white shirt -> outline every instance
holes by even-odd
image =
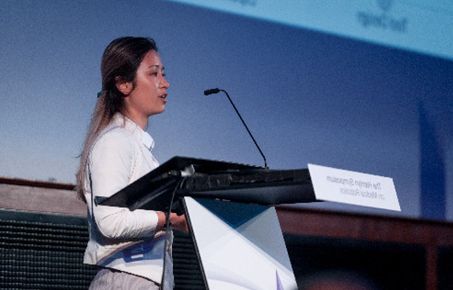
[[[150,135],[129,119],[118,113],[113,118],[110,124],[102,131],[92,147],[89,155],[85,191],[85,196],[88,207],[90,237],[84,257],[84,263],[95,264],[142,276],[160,283],[162,275],[165,238],[161,233],[154,232],[158,221],[157,212],[148,210],[138,210],[131,211],[127,208],[104,206],[96,206],[93,201],[96,196],[109,197],[160,165],[151,153],[155,142]]]

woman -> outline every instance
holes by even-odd
[[[173,288],[173,277],[170,260],[164,263],[165,252],[169,253],[171,245],[171,231],[165,232],[166,216],[163,212],[146,210],[130,210],[126,208],[103,206],[95,204],[95,197],[109,197],[155,168],[159,165],[151,152],[154,145],[153,139],[146,131],[149,117],[164,111],[167,100],[167,90],[170,85],[165,78],[164,68],[155,43],[152,39],[137,37],[123,37],[113,40],[105,50],[101,62],[102,88],[92,118],[81,157],[80,167],[77,174],[78,196],[87,203],[90,237],[84,257],[84,263],[98,265],[102,267],[91,283],[90,289],[159,289],[163,280],[163,288]],[[186,230],[185,217],[171,213],[169,217],[172,227],[181,230]],[[170,247],[165,248],[165,240]]]

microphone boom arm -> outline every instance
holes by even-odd
[[[257,142],[251,132],[241,115],[229,95],[227,91],[223,89],[211,89],[213,90],[209,90],[205,91],[205,95],[221,92],[225,93],[230,103],[233,107],[236,113],[240,119],[242,123],[246,129],[248,133],[255,145],[258,150],[264,161],[264,166],[267,170],[268,168],[267,161],[265,156]]]

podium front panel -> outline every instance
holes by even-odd
[[[257,290],[282,289],[291,290],[298,289],[276,213],[275,208],[257,205],[185,197],[184,200],[193,235],[209,289],[222,290],[236,290],[253,289]]]

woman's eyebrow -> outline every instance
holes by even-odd
[[[157,67],[157,69],[161,68],[162,72],[163,70],[164,72],[165,68],[164,66],[156,65],[157,64],[148,66],[148,69],[156,69]]]

